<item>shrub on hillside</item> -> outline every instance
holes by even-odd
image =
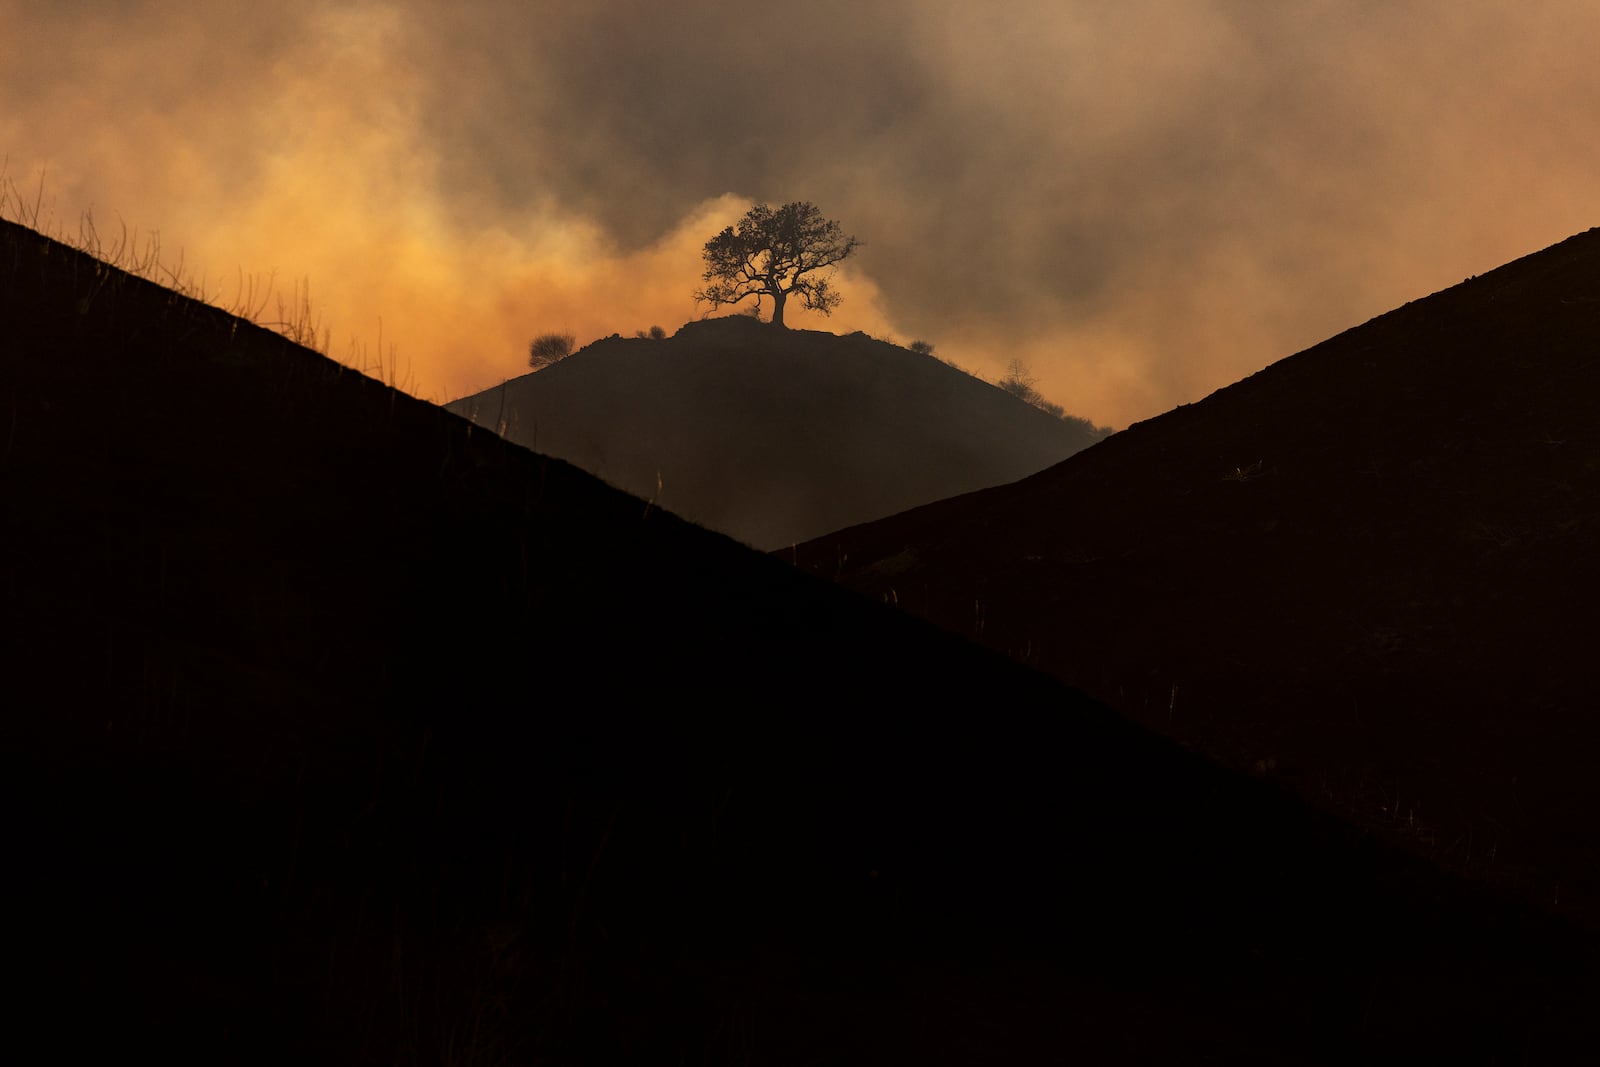
[[[1074,424],[1098,439],[1102,439],[1114,433],[1112,426],[1098,427],[1088,420],[1067,414],[1064,406],[1048,400],[1036,389],[1036,379],[1029,374],[1025,363],[1019,359],[1013,359],[1009,365],[1006,374],[997,384],[1000,389],[1037,408],[1055,417]]]
[[[1063,415],[1064,421],[1071,423],[1097,439],[1104,439],[1117,431],[1111,426],[1096,426],[1091,420],[1071,415]]]
[[[1036,379],[1029,375],[1025,363],[1020,358],[1012,360],[1007,369],[1006,375],[997,382],[999,388],[1025,402],[1035,405],[1042,398],[1035,387]]]
[[[917,354],[931,356],[934,352],[934,344],[921,340],[914,340],[909,346],[910,351]]]
[[[542,334],[531,342],[529,352],[529,366],[535,369],[542,369],[562,360],[571,354],[575,346],[576,340],[575,335],[555,333]]]

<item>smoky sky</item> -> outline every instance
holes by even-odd
[[[993,380],[1020,357],[1046,394],[1078,415],[1120,426],[1192,400],[1362,320],[1599,223],[1600,10],[1583,0],[1511,6],[1495,0],[1284,2],[831,0],[759,12],[711,2],[213,3],[105,2],[68,5],[0,0],[0,149],[8,182],[31,189],[41,175],[57,227],[71,233],[85,210],[152,231],[225,301],[247,275],[304,280],[329,327],[332,353],[393,349],[423,395],[446,400],[523,372],[528,338],[555,328],[590,338],[695,318],[700,245],[754,202],[811,201],[865,243],[837,282],[846,300],[831,319],[799,314],[791,325],[935,343],[936,351]]]

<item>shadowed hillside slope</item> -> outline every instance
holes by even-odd
[[[1595,647],[1600,586],[1600,231],[1594,230],[1377,318],[1190,405],[1130,428],[1098,447],[1019,483],[948,501],[816,540],[795,554],[802,565],[979,640],[1087,690],[1150,726],[1233,764],[1269,773],[1311,798],[1386,829],[1439,862],[1502,879],[1541,904],[1600,921],[1600,849],[1592,824],[1600,808],[1600,674]]]
[[[155,1055],[164,1063],[957,1063],[1201,1061],[1338,1062],[1394,1057],[1537,1063],[1592,1040],[1593,944],[1562,924],[1488,896],[1143,732],[1051,679],[753,552],[242,322],[115,271],[27,231],[0,223],[0,673],[7,689],[0,729],[10,1040],[76,1063]]]
[[[744,315],[690,323],[666,340],[607,338],[554,365],[446,406],[491,430],[502,425],[507,439],[563,459],[689,519],[759,547],[774,548],[945,497],[1014,480],[1047,467],[1100,439],[1081,421],[1057,419],[941,361],[866,336],[772,329]]]

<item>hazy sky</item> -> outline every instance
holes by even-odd
[[[0,0],[0,152],[8,181],[33,191],[41,173],[54,227],[72,233],[88,209],[101,229],[159,230],[162,246],[226,303],[243,275],[307,283],[338,358],[394,347],[421,395],[446,400],[524,372],[528,339],[555,328],[589,339],[696,318],[701,245],[754,201],[810,200],[866,243],[838,285],[846,300],[830,320],[794,312],[791,325],[921,340],[992,381],[1014,356],[1026,359],[1045,394],[1075,413],[1119,427],[1192,400],[1369,317],[1600,223],[1600,5],[1590,0],[1271,0],[825,0],[759,9],[691,0],[254,1]]]

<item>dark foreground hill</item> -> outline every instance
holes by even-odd
[[[0,224],[0,644],[7,1042],[59,1061],[621,1064],[697,1063],[1346,1062],[1393,1058],[1552,1063],[1591,1043],[1594,944],[1561,923],[1487,896],[1307,810],[1267,784],[1222,772],[1039,674],[707,532],[265,332],[106,267],[20,228]]]
[[[1600,657],[1600,231],[1594,230],[1375,319],[1197,402],[1128,429],[1100,446],[1022,482],[917,510],[802,546],[801,563],[1055,674],[1157,729],[1238,766],[1268,772],[1306,796],[1388,831],[1439,862],[1502,879],[1541,904],[1600,922],[1600,774]]]
[[[537,451],[561,458],[687,518],[758,547],[776,548],[945,497],[1015,480],[1049,466],[1101,439],[1086,422],[1056,418],[943,362],[858,333],[843,337],[815,331],[775,330],[743,315],[689,323],[670,338],[656,340],[613,338],[594,342],[559,364],[449,404],[449,409]]]

